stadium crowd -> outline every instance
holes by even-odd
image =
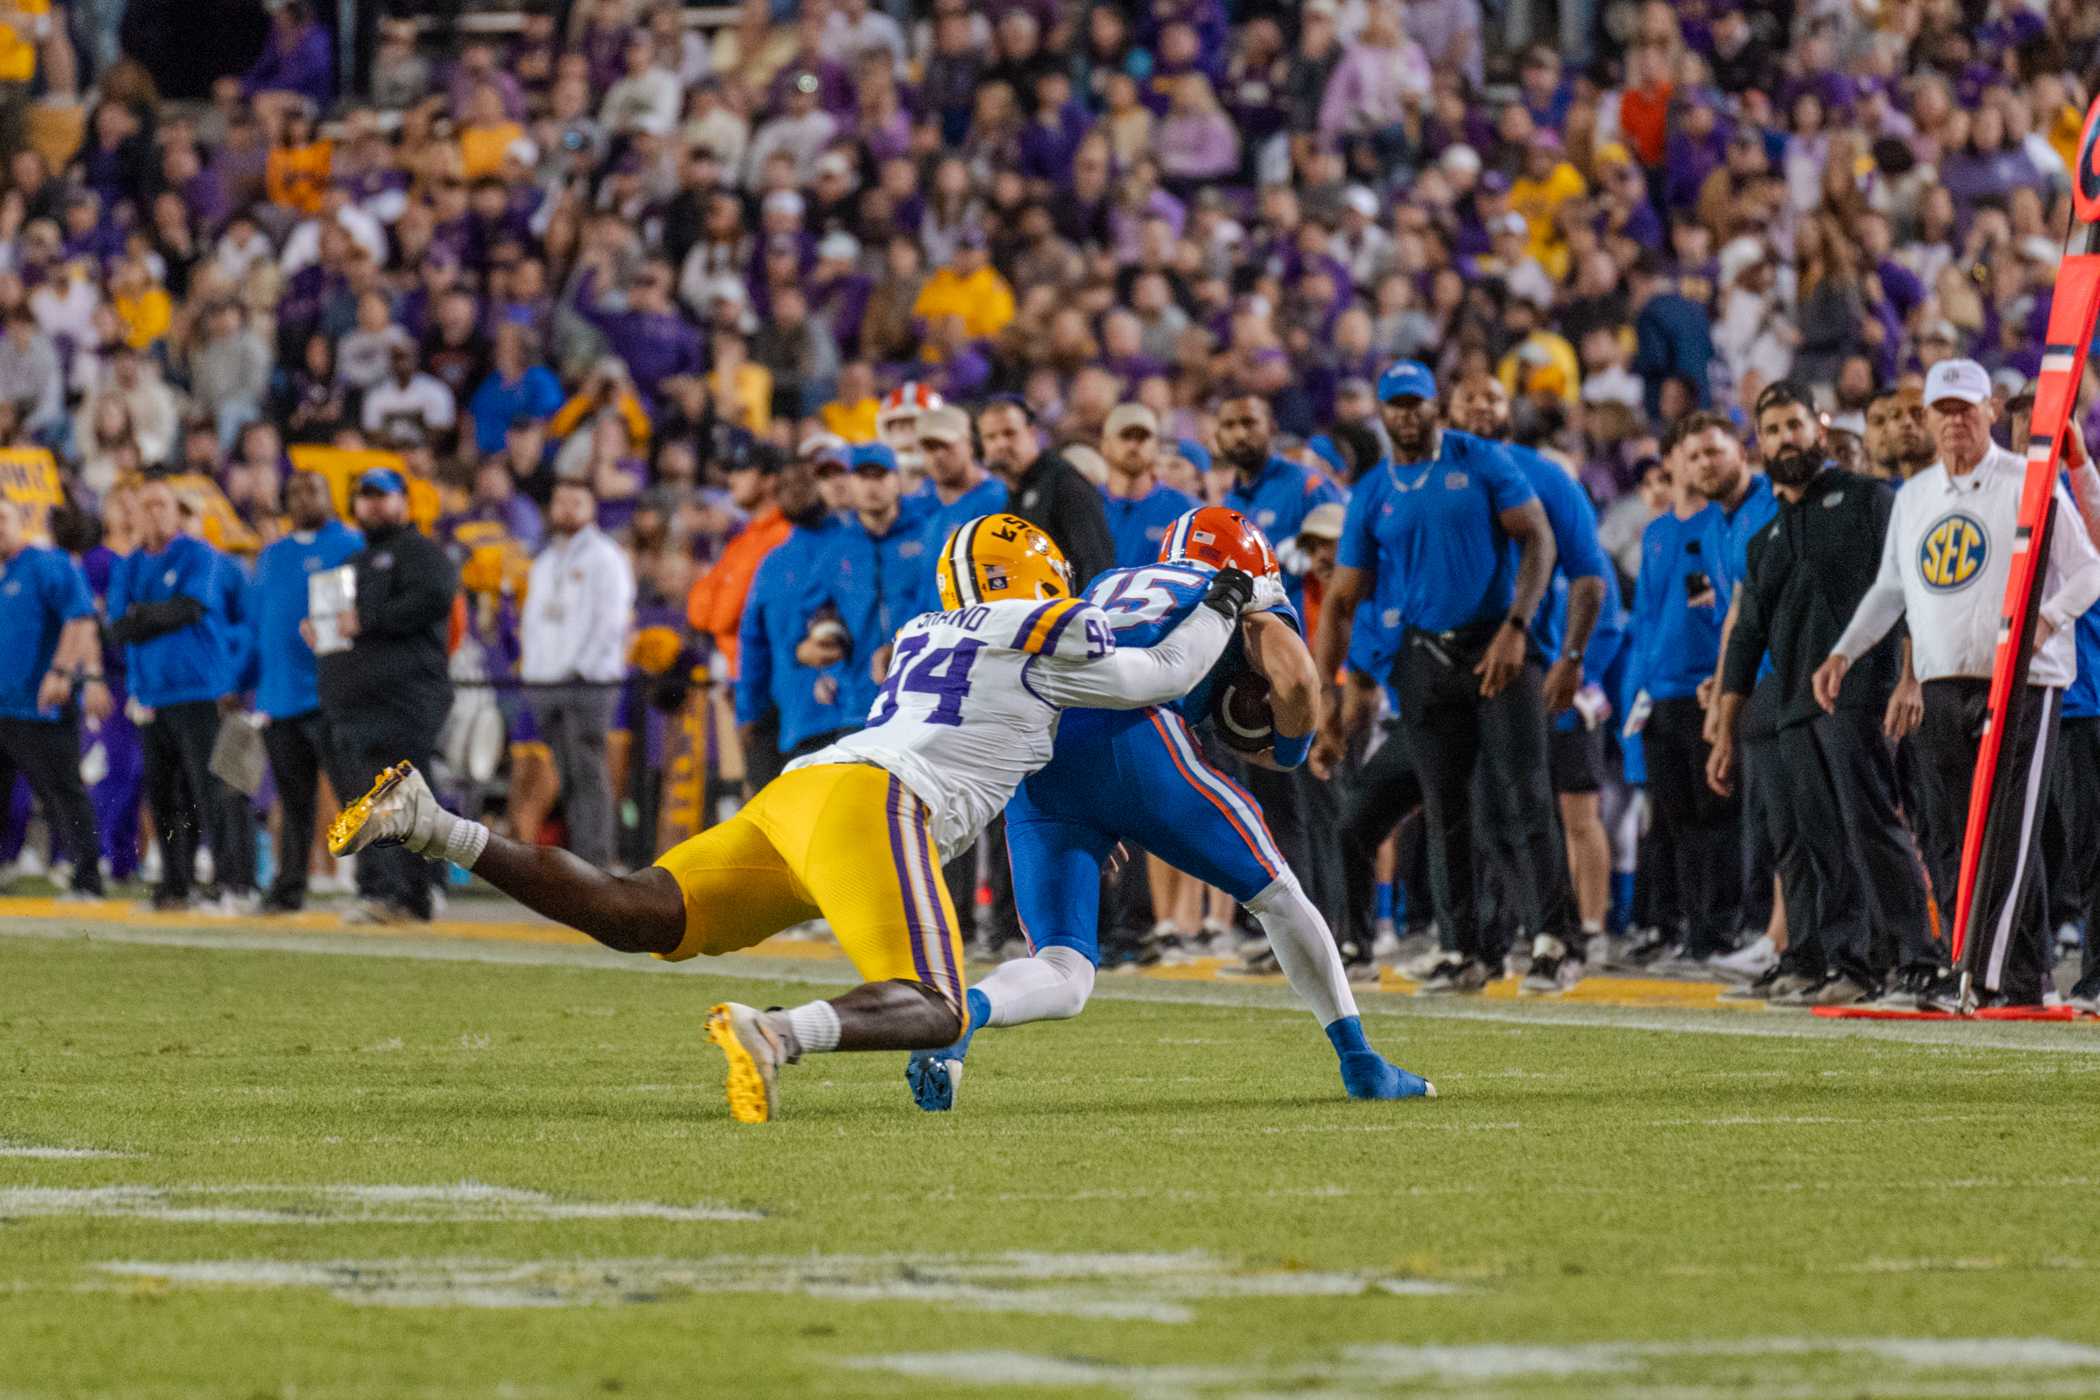
[[[169,42],[182,7],[17,1],[0,20],[0,594],[0,823],[17,870],[60,866],[82,896],[143,877],[157,906],[285,912],[342,873],[314,843],[315,818],[404,756],[511,834],[633,867],[867,715],[898,623],[934,605],[933,556],[954,524],[1006,508],[1044,525],[1081,577],[1154,559],[1171,522],[1201,502],[1239,508],[1275,541],[1308,631],[1348,642],[1339,702],[1306,769],[1279,773],[1212,751],[1253,793],[1360,974],[1396,960],[1440,990],[1474,991],[1513,962],[1549,993],[1603,960],[1731,975],[1751,994],[1805,1003],[1929,997],[1945,982],[1952,772],[1932,756],[1934,684],[1975,681],[1974,668],[1929,671],[1907,635],[1845,631],[1892,519],[1881,489],[1837,545],[1787,535],[1788,507],[1824,467],[1900,485],[1944,460],[1995,461],[1964,430],[2022,446],[2087,102],[2100,78],[2100,7],[2074,0],[1704,0],[1483,6],[1479,0],[751,1],[699,25],[674,2],[530,2],[507,22],[303,0],[223,5],[226,45]],[[1528,448],[1576,491],[1604,584],[1585,646],[1564,647],[1579,590],[1569,550],[1527,652],[1533,709],[1480,719],[1478,764],[1395,729],[1409,655],[1430,628],[1352,550],[1352,506],[1414,432],[1424,402],[1443,427]],[[2039,961],[2008,999],[2051,996],[2047,963],[2095,911],[2100,810],[2078,782],[2056,781],[2009,893]],[[1264,955],[1204,888],[1131,859],[1104,890],[1114,959]],[[1853,554],[1852,593],[1833,619],[1750,588],[1762,525],[1795,550]],[[439,891],[415,857],[375,850],[356,860],[354,918],[430,918]],[[988,953],[1016,939],[997,833],[948,874]],[[2096,742],[2100,622],[2084,620],[2061,692],[2059,775]],[[1828,771],[1824,795],[1760,797],[1757,745],[1798,730],[1810,746],[1763,769]],[[1454,863],[1481,866],[1479,909],[1452,926]],[[1856,664],[1842,694],[1809,677],[1849,637]],[[705,777],[706,801],[674,812],[682,773]],[[2078,423],[2100,442],[2100,394],[2085,392]]]

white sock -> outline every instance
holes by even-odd
[[[785,1014],[795,1042],[794,1050],[799,1055],[836,1051],[840,1038],[840,1020],[836,1011],[828,1001],[814,1001],[792,1009]]]
[[[1077,1017],[1088,1000],[1095,978],[1095,967],[1080,952],[1061,946],[1050,946],[1029,957],[1007,961],[971,990],[983,993],[990,1007],[987,1025],[1005,1027],[1037,1021]]]
[[[425,848],[424,853],[433,858],[446,860],[470,871],[486,847],[490,833],[485,824],[448,813],[442,813],[432,840]]]
[[[1324,1028],[1340,1018],[1357,1015],[1357,1005],[1327,923],[1304,894],[1293,873],[1287,871],[1246,905],[1260,924],[1294,992],[1307,1003]]]

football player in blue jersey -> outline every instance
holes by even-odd
[[[1007,835],[1018,915],[1032,955],[1005,963],[967,993],[968,1028],[957,1044],[912,1055],[906,1074],[916,1104],[931,1112],[952,1108],[972,1035],[982,1028],[1075,1017],[1089,1000],[1098,963],[1098,903],[1102,865],[1121,842],[1140,846],[1245,905],[1265,931],[1288,981],[1316,1014],[1337,1054],[1344,1087],[1352,1098],[1434,1097],[1431,1083],[1386,1061],[1367,1042],[1332,934],[1277,848],[1255,799],[1206,760],[1191,728],[1209,721],[1257,762],[1288,769],[1304,762],[1318,721],[1321,688],[1298,622],[1277,585],[1274,605],[1250,613],[1216,667],[1180,701],[1140,711],[1070,710],[1062,718],[1051,763],[1024,783],[1007,807]],[[1135,646],[1173,626],[1201,601],[1215,571],[1235,567],[1274,581],[1278,571],[1269,542],[1235,510],[1206,506],[1183,515],[1169,534],[1154,566],[1110,570],[1090,586],[1085,597],[1108,614],[1119,645]]]

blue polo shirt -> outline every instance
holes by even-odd
[[[1388,459],[1360,478],[1348,507],[1337,555],[1342,567],[1376,570],[1379,585],[1372,595],[1395,613],[1395,626],[1441,633],[1506,617],[1515,594],[1516,553],[1499,519],[1500,513],[1538,499],[1522,471],[1498,445],[1453,429],[1442,429],[1436,456],[1428,462],[1400,465]]]
[[[266,547],[258,558],[243,614],[253,657],[250,669],[257,709],[275,721],[304,715],[319,709],[316,679],[316,657],[298,630],[308,615],[308,579],[315,574],[341,565],[363,548],[363,536],[339,520],[331,519],[315,532],[289,534]]]
[[[1271,456],[1252,480],[1243,484],[1237,480],[1221,502],[1256,523],[1273,546],[1296,537],[1307,514],[1321,504],[1345,501],[1346,495],[1329,477],[1281,457]],[[1302,615],[1304,611],[1302,576],[1286,570],[1283,577],[1292,606]]]
[[[36,699],[40,683],[49,670],[64,624],[75,619],[94,615],[94,606],[80,568],[63,552],[47,547],[27,546],[0,567],[0,661],[0,718],[27,720],[56,720],[60,715],[58,708],[39,709]]]
[[[1747,577],[1747,549],[1752,538],[1777,515],[1779,503],[1768,476],[1756,472],[1749,490],[1732,512],[1715,502],[1711,509],[1717,541],[1719,567],[1714,573],[1720,604],[1725,614],[1736,584]]]
[[[1654,701],[1694,696],[1700,682],[1714,675],[1726,605],[1721,601],[1715,545],[1719,542],[1718,509],[1711,505],[1685,520],[1667,512],[1650,523],[1643,535],[1642,560],[1635,598],[1633,631],[1638,649],[1628,683],[1633,691],[1645,689]],[[1705,585],[1697,602],[1690,591],[1695,584]]]
[[[931,503],[922,523],[926,547],[921,562],[921,599],[912,616],[920,612],[941,610],[935,576],[939,548],[953,529],[971,519],[1004,511],[1008,503],[1008,489],[1002,481],[989,477],[947,505],[942,505],[929,484],[922,498]]]
[[[1134,498],[1118,497],[1103,491],[1103,504],[1115,550],[1114,562],[1116,568],[1133,568],[1156,562],[1162,542],[1180,516],[1198,507],[1200,503],[1186,493],[1168,486],[1156,484],[1145,496]]]
[[[1579,484],[1562,468],[1534,450],[1506,442],[1501,445],[1539,497],[1556,544],[1556,568],[1547,600],[1534,616],[1531,635],[1547,662],[1557,660],[1565,631],[1568,585],[1578,579],[1607,577],[1611,572],[1598,539],[1595,511]],[[1519,548],[1513,540],[1507,546],[1513,553]]]
[[[226,574],[237,567],[200,538],[178,535],[158,554],[141,549],[122,558],[113,572],[108,600],[109,617],[119,619],[134,602],[164,602],[181,595],[201,602],[205,614],[198,622],[123,649],[131,693],[149,707],[217,699],[230,691],[237,679],[239,650],[232,641],[228,606],[234,594]]]

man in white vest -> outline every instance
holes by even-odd
[[[1924,686],[1924,715],[1918,738],[1929,838],[1926,862],[1943,916],[1951,923],[1979,742],[1987,715],[1990,680],[2006,586],[2014,551],[2026,466],[2023,458],[1992,443],[1992,389],[1987,371],[1970,359],[1936,363],[1927,375],[1924,395],[1939,459],[1899,491],[1876,580],[1815,677],[1816,699],[1830,710],[1847,669],[1901,618],[1909,623],[1914,671]],[[2100,597],[2100,560],[2076,506],[2060,485],[2049,554],[2040,582],[2041,605],[2025,700],[2015,705],[2005,739],[2016,789],[1993,802],[2019,819],[1995,823],[1980,860],[1970,926],[1982,1004],[2037,1005],[2051,989],[2039,855],[2047,767],[2059,719],[2061,691],[2075,677],[2074,621]],[[1953,1009],[1958,990],[1950,983],[1935,988],[1920,1001],[1933,1009]]]

